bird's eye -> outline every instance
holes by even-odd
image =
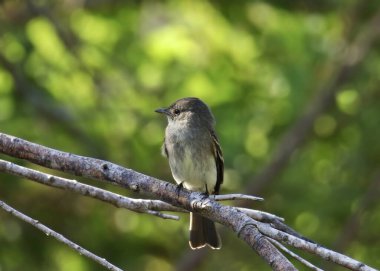
[[[178,109],[174,109],[173,113],[176,115],[179,115],[180,114],[180,110]]]

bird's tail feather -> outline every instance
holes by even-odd
[[[221,249],[221,240],[219,235],[216,230],[215,223],[212,221],[200,215],[194,213],[190,213],[190,237],[189,244],[192,249],[198,249],[203,247],[207,245],[213,249]]]

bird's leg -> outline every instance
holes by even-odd
[[[177,197],[179,197],[181,189],[183,188],[183,182],[182,182],[178,184],[176,188]]]
[[[205,184],[205,192],[202,193],[202,194],[204,198],[208,198],[209,196],[209,194],[207,184]]]

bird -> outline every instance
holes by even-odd
[[[219,194],[220,188],[223,182],[224,170],[224,163],[222,150],[215,129],[215,119],[210,109],[203,101],[198,98],[192,97],[178,99],[168,107],[156,109],[155,112],[163,114],[167,117],[168,122],[165,132],[164,142],[162,146],[162,152],[168,159],[172,175],[179,188],[183,187],[191,191],[201,192],[207,195],[214,194]],[[189,241],[190,249],[198,249],[207,246],[213,249],[221,249],[221,239],[216,229],[214,222],[196,213],[190,212]]]

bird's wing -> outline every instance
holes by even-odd
[[[224,174],[224,161],[222,152],[217,135],[214,131],[210,131],[210,132],[212,139],[212,148],[215,159],[216,166],[217,172],[217,178],[214,190],[214,193],[217,194],[219,193],[220,187],[223,182]]]
[[[164,157],[169,158],[169,156],[165,142],[165,137],[164,140],[163,144],[161,148],[161,152]]]

